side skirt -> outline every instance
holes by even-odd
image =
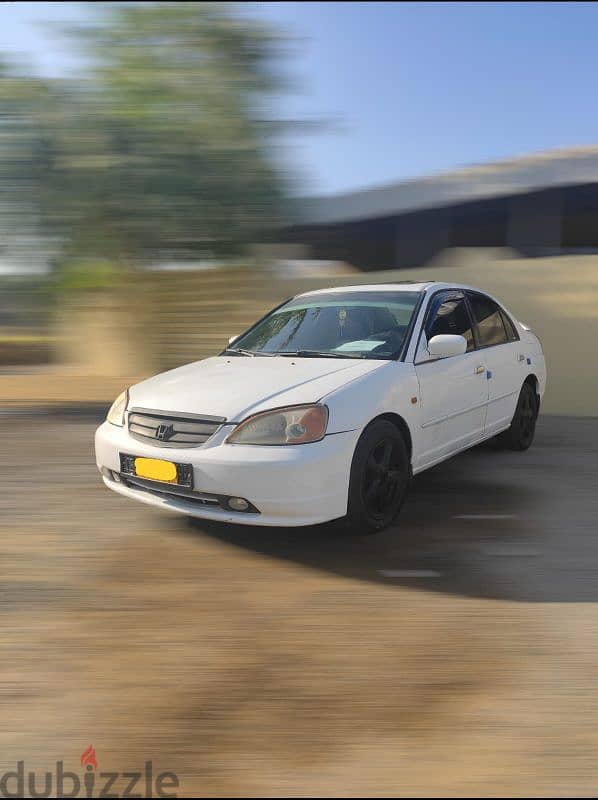
[[[412,468],[412,475],[418,474],[434,466],[447,460],[460,453],[477,446],[483,442],[491,439],[510,427],[510,421],[509,423],[487,434],[485,433],[479,438],[473,442],[432,460],[416,468]]]

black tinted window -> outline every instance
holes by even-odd
[[[426,334],[428,341],[435,335],[444,334],[462,335],[467,341],[467,351],[474,350],[474,345],[470,317],[463,297],[442,297],[433,302],[432,313],[426,326]]]
[[[489,298],[483,295],[477,294],[471,294],[469,297],[471,304],[474,317],[477,324],[479,341],[481,347],[491,346],[506,343],[509,339],[505,327],[501,310],[499,306]]]
[[[502,316],[506,331],[509,341],[516,341],[520,338],[517,332],[514,324],[509,316],[501,309]]]

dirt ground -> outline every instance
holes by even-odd
[[[352,539],[328,528],[278,530],[206,524],[168,515],[111,493],[101,484],[93,459],[94,418],[33,413],[0,415],[0,598],[0,771],[24,759],[27,770],[46,771],[62,758],[66,769],[82,772],[78,757],[91,744],[96,750],[99,770],[131,771],[152,759],[155,771],[172,770],[180,777],[179,796],[595,795],[598,790],[598,667],[597,420],[545,417],[540,422],[537,445],[526,454],[509,453],[485,445],[416,477],[399,526],[378,536]]]

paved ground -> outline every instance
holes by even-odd
[[[534,449],[519,455],[485,445],[416,477],[399,526],[373,538],[348,538],[326,527],[303,530],[272,530],[193,523],[125,500],[102,487],[93,462],[92,439],[95,419],[32,413],[0,416],[0,594],[0,770],[24,758],[27,769],[48,770],[58,758],[76,772],[80,753],[93,743],[101,770],[131,771],[152,758],[156,769],[173,769],[181,779],[180,795],[502,795],[595,795],[598,790],[598,615],[598,456],[598,420],[543,417]]]

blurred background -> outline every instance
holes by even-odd
[[[593,691],[598,644],[595,534],[598,417],[598,112],[594,106],[598,9],[593,3],[41,3],[7,3],[0,7],[0,474],[2,622],[0,685],[6,717],[0,765],[5,770],[20,759],[41,770],[58,758],[75,759],[93,741],[101,765],[123,771],[149,758],[180,775],[182,795],[432,795],[570,794],[595,792],[598,709]],[[300,290],[333,285],[413,279],[467,282],[497,295],[543,342],[550,376],[536,448],[522,456],[480,447],[418,477],[399,528],[362,543],[316,531],[243,531],[170,519],[106,494],[95,470],[91,437],[107,406],[123,388],[159,371],[214,354],[262,313]]]

